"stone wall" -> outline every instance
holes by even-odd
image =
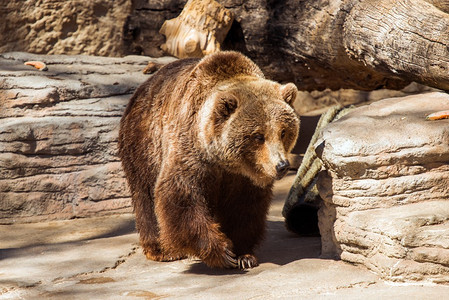
[[[101,0],[89,1],[73,0],[69,1],[47,0],[32,0],[30,1],[6,1],[0,8],[0,16],[2,20],[0,24],[0,38],[2,42],[0,46],[0,53],[10,51],[24,51],[43,54],[82,54],[106,56],[121,56],[130,52],[126,50],[125,42],[127,33],[124,26],[131,11],[132,4],[130,0],[121,0],[111,1]]]
[[[83,56],[44,56],[25,53],[0,53],[0,223],[6,223],[80,217],[124,211],[130,211],[130,197],[117,154],[117,140],[119,121],[133,91],[149,76],[141,72],[151,58],[145,57],[106,58]],[[47,63],[48,69],[46,73],[22,64],[27,60],[41,60]],[[160,63],[168,63],[173,58],[161,58],[153,61]]]
[[[327,257],[337,257],[350,262],[364,265],[389,280],[398,281],[418,280],[449,283],[449,119],[434,121],[426,121],[426,115],[439,110],[449,110],[449,96],[444,93],[429,93],[419,95],[383,100],[355,109],[344,117],[323,129],[321,139],[316,143],[317,151],[327,169],[320,174],[317,185],[324,203],[319,212],[319,225],[322,238],[322,256]]]

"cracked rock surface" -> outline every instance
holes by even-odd
[[[449,119],[428,122],[425,116],[436,111],[449,110],[449,96],[444,93],[431,93],[378,101],[370,105],[355,109],[342,118],[323,129],[321,139],[317,143],[317,151],[322,159],[327,171],[321,173],[318,182],[320,194],[324,201],[319,217],[323,255],[334,256],[353,263],[363,264],[386,279],[396,281],[425,281],[449,284]]]
[[[174,59],[168,57],[156,59],[140,56],[130,56],[123,58],[111,58],[84,56],[66,56],[62,55],[46,56],[15,52],[0,54],[0,223],[7,223],[53,219],[64,219],[117,212],[130,211],[130,198],[117,154],[117,140],[119,121],[131,95],[137,86],[149,77],[141,72],[150,60],[164,65]],[[24,65],[24,61],[43,61],[49,69],[44,72]]]
[[[147,260],[138,245],[138,236],[134,229],[134,219],[131,214],[127,214],[81,219],[24,224],[0,225],[0,299],[361,299],[385,299],[392,298],[433,299],[449,293],[449,285],[393,285],[383,282],[374,274],[365,269],[344,262],[319,258],[320,246],[320,237],[300,237],[286,231],[280,211],[294,177],[292,172],[287,177],[275,183],[274,200],[269,214],[267,238],[257,252],[261,266],[247,271],[210,269],[200,262],[192,259],[164,263]]]

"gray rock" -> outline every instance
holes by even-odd
[[[317,143],[317,150],[327,170],[319,175],[318,186],[324,203],[319,213],[319,224],[322,237],[322,255],[339,257],[350,262],[363,264],[387,279],[397,281],[419,280],[449,283],[449,119],[434,121],[426,121],[425,117],[432,112],[449,109],[449,96],[443,92],[418,95],[384,100],[356,109],[338,121],[332,123],[323,130],[321,139]]]
[[[163,64],[170,62],[172,58],[153,59],[146,57],[107,58],[83,56],[47,56],[16,52],[0,54],[0,223],[6,223],[79,217],[125,211],[130,211],[130,198],[117,154],[117,138],[120,118],[132,93],[149,75],[145,75],[141,72],[150,60]],[[28,60],[36,60],[46,62],[48,69],[46,73],[22,64]]]

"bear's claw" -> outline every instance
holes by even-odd
[[[200,259],[210,267],[221,268],[233,269],[238,268],[238,261],[236,255],[230,250],[226,247],[223,247],[219,252],[217,248],[214,252],[208,254],[207,256],[203,257],[200,256]]]
[[[238,257],[238,268],[242,270],[253,268],[258,266],[259,265],[257,260],[255,256],[248,254],[244,255],[242,255]]]
[[[231,268],[236,268],[240,265],[238,265],[238,261],[235,257],[235,254],[228,249],[226,249],[225,252],[226,253],[225,258],[228,263],[228,267]]]

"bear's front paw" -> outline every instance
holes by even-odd
[[[238,257],[238,268],[243,270],[246,269],[253,268],[259,265],[256,257],[250,254],[246,254]]]
[[[204,258],[202,259],[209,267],[226,268],[238,268],[238,262],[234,253],[227,248],[225,248],[220,251],[217,250],[212,252]]]

